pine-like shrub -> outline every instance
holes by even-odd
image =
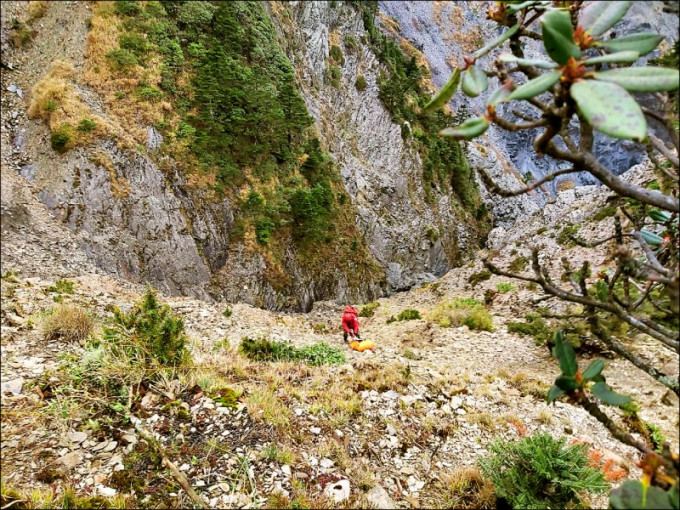
[[[587,457],[582,445],[566,445],[565,438],[555,439],[548,434],[538,434],[518,441],[510,442],[499,439],[494,441],[488,448],[492,455],[480,460],[479,464],[485,477],[491,479],[495,487],[497,497],[505,499],[514,508],[566,508],[568,504],[580,504],[580,495],[587,492],[604,493],[609,487],[602,472],[589,466]]]
[[[180,365],[187,361],[189,354],[186,348],[187,337],[184,331],[184,323],[182,318],[176,317],[169,306],[158,301],[156,294],[150,287],[145,294],[129,313],[123,314],[118,308],[114,309],[113,325],[104,329],[104,342],[109,345],[112,351],[123,351],[133,362],[148,366],[158,365],[165,366]]]

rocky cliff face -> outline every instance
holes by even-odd
[[[380,10],[397,21],[400,35],[408,40],[424,53],[431,66],[433,82],[440,88],[450,76],[452,69],[463,64],[463,55],[470,54],[484,43],[496,37],[496,23],[485,19],[486,9],[494,3],[489,1],[449,2],[386,1],[381,0],[379,4]],[[490,140],[511,163],[522,176],[529,172],[537,179],[556,169],[558,162],[547,157],[538,159],[532,148],[532,134],[527,131],[511,133],[492,126],[487,133]],[[678,38],[678,16],[663,12],[663,1],[650,2],[634,2],[624,18],[616,28],[617,35],[625,35],[634,32],[658,32],[666,37],[665,48]],[[595,134],[595,154],[617,173],[621,173],[644,160],[644,154],[631,143]],[[471,112],[483,112],[485,94],[473,99],[458,93],[450,104],[457,109],[464,107]],[[524,49],[528,58],[546,58],[538,41],[529,41]],[[587,174],[579,174],[568,178],[583,184],[594,184],[594,179]],[[499,53],[508,52],[507,48],[493,52],[479,60],[485,68]],[[510,112],[517,105],[507,105],[501,111],[504,117],[513,118]],[[657,49],[645,58],[657,57],[661,50]],[[490,89],[495,89],[498,84],[495,78],[490,81]],[[558,180],[547,186],[553,192]],[[535,114],[530,108],[525,113]]]
[[[3,72],[3,112],[12,111],[10,119],[3,114],[3,166],[19,171],[56,218],[77,234],[81,249],[105,271],[136,281],[148,281],[170,293],[245,302],[273,309],[291,308],[309,309],[316,300],[367,301],[391,290],[400,290],[444,274],[479,244],[479,233],[470,228],[469,213],[454,202],[452,191],[434,185],[428,198],[423,187],[423,161],[412,137],[402,135],[403,126],[394,121],[378,95],[377,77],[386,70],[368,45],[360,11],[346,2],[270,2],[267,7],[289,58],[296,69],[297,83],[324,146],[338,164],[357,222],[369,251],[360,267],[340,267],[332,260],[306,260],[292,244],[284,246],[277,261],[252,244],[232,240],[231,231],[240,211],[229,197],[209,201],[205,192],[188,185],[186,176],[158,150],[164,139],[151,125],[133,126],[146,134],[146,146],[124,147],[108,138],[60,155],[49,147],[49,131],[41,121],[26,119],[31,90],[57,58],[73,62],[77,73],[73,83],[79,101],[106,122],[117,122],[108,104],[79,74],[85,69],[88,44],[87,18],[93,13],[87,3],[77,3],[72,10],[62,3],[50,4],[44,17],[35,23],[31,42],[18,50],[9,44],[12,20],[25,18],[26,2],[15,2],[3,12],[3,60],[14,68]],[[440,85],[449,73],[437,58],[438,40],[420,41],[415,34],[435,37],[443,14],[437,2],[429,6],[434,15],[415,3],[380,5],[390,15],[418,14],[409,21],[414,42],[421,47],[432,68],[434,82]],[[466,149],[470,167],[482,167],[510,188],[520,184],[507,147],[491,134],[492,143],[468,143]],[[479,187],[496,226],[510,227],[517,217],[538,209],[537,196],[497,200]],[[332,46],[338,46],[343,54],[336,83],[329,83],[329,55]],[[478,6],[461,6],[467,23],[478,23],[482,15]],[[447,44],[466,48],[466,40],[453,38]],[[24,92],[21,96],[7,90],[12,84]],[[383,22],[382,31],[394,33],[394,28]],[[365,87],[357,87],[358,76],[365,80]],[[121,125],[123,133],[134,127]]]

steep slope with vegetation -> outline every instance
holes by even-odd
[[[153,281],[171,292],[243,300],[262,307],[308,309],[315,300],[328,298],[362,301],[430,279],[461,263],[482,241],[492,222],[460,145],[439,138],[436,132],[454,118],[442,112],[424,115],[420,111],[427,99],[427,62],[401,48],[375,25],[376,4],[322,3],[300,4],[245,2],[168,2],[121,0],[80,5],[72,12],[59,4],[45,4],[38,17],[30,17],[24,5],[13,12],[10,51],[28,70],[13,77],[26,93],[28,123],[21,116],[13,129],[21,159],[18,166],[56,216],[81,236],[83,250],[105,270],[128,278]],[[58,58],[47,61],[45,55],[65,22],[71,35]],[[317,14],[325,19],[310,39],[306,27],[319,21]],[[312,60],[293,49],[300,43]],[[310,89],[305,75],[319,78]],[[29,33],[21,43],[22,27]]]

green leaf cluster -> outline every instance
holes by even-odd
[[[499,61],[549,71],[523,83],[508,94],[505,86],[492,93],[486,105],[494,105],[504,101],[531,99],[552,89],[558,95],[556,87],[565,89],[575,103],[582,118],[595,129],[612,137],[641,141],[646,139],[647,124],[641,108],[630,92],[656,92],[678,90],[680,78],[677,68],[655,67],[620,67],[620,65],[635,63],[639,57],[653,51],[664,37],[654,33],[641,33],[605,40],[599,38],[623,18],[632,2],[628,1],[591,2],[581,10],[576,32],[570,13],[558,7],[541,7],[546,11],[541,18],[541,36],[545,51],[552,61],[530,60],[510,55],[500,55]],[[440,134],[456,139],[470,139],[482,135],[489,125],[493,115],[471,119],[458,127],[444,129]],[[486,74],[473,62],[463,73],[461,89],[467,96],[474,97],[488,89]],[[460,70],[455,69],[449,83],[431,103],[434,107],[443,105],[455,91]],[[472,55],[476,60],[514,35],[519,26],[515,25],[498,38]],[[579,44],[596,48],[607,53],[591,57],[584,56]],[[513,6],[512,11],[538,7],[537,2],[526,2]],[[599,70],[603,65],[617,64],[618,68]],[[597,66],[593,71],[585,68],[591,66]]]
[[[490,455],[480,460],[479,464],[484,475],[492,481],[498,497],[506,500],[512,508],[567,508],[571,505],[580,503],[583,493],[603,493],[609,488],[603,474],[600,470],[589,467],[588,461],[583,445],[566,445],[565,438],[555,439],[548,434],[538,434],[518,441],[510,442],[498,439],[491,443],[488,448]]]

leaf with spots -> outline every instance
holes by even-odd
[[[670,91],[678,88],[680,84],[680,72],[676,69],[657,67],[628,67],[599,72],[594,72],[594,78],[601,81],[605,81],[615,83],[620,86],[629,91],[638,92]]]
[[[579,23],[591,36],[596,37],[603,34],[617,23],[626,14],[633,1],[597,1],[591,2],[580,12]]]
[[[593,128],[612,137],[630,139],[641,140],[646,137],[646,120],[639,105],[632,96],[621,87],[613,83],[593,80],[581,80],[570,86],[570,94],[578,106],[579,111]]]
[[[596,46],[603,48],[609,52],[633,51],[637,51],[640,55],[644,55],[654,50],[665,37],[657,33],[637,33],[610,40],[597,42]]]

